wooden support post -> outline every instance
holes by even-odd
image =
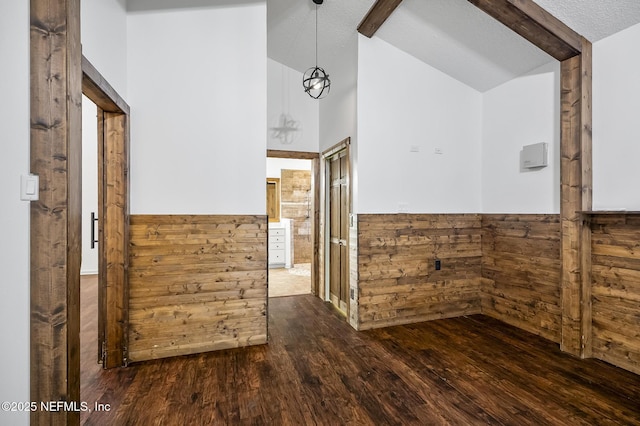
[[[68,409],[52,410],[36,410],[31,412],[31,424],[66,425],[79,424],[79,412],[72,409],[80,401],[79,285],[81,248],[81,89],[80,0],[30,0],[31,128],[31,172],[40,176],[40,200],[31,203],[31,362],[30,377],[31,401],[64,401]]]
[[[561,62],[561,209],[562,235],[561,255],[562,259],[561,291],[562,323],[561,350],[584,357],[591,357],[591,236],[588,222],[583,221],[582,211],[588,211],[592,209],[591,124],[592,46],[589,42],[541,7],[531,0],[467,0]]]
[[[582,98],[581,107],[581,126],[582,198],[582,211],[592,211],[592,44],[582,37],[581,72],[581,94]],[[586,358],[592,357],[592,267],[591,244],[591,228],[590,221],[582,221],[581,249],[582,263],[582,299],[581,303],[582,319],[582,337],[581,357]]]
[[[590,231],[583,221],[581,211],[591,210],[591,44],[583,39],[584,53],[561,62],[561,103],[562,107],[561,128],[561,210],[562,232],[562,285],[561,289],[562,307],[562,326],[561,349],[579,356],[590,356],[591,328],[590,272],[591,268],[590,251]]]

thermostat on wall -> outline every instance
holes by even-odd
[[[549,164],[547,163],[548,151],[548,143],[538,143],[536,144],[528,145],[523,147],[521,155],[521,164],[523,168],[536,168],[545,167]]]

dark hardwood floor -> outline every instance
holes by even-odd
[[[483,316],[474,316],[361,332],[353,331],[335,310],[311,295],[270,298],[270,344],[262,346],[147,362],[105,372],[96,363],[96,282],[83,282],[82,367],[81,399],[91,406],[96,402],[110,405],[111,411],[83,413],[82,422],[88,425],[224,425],[228,424],[317,425],[440,425],[502,424],[507,425],[565,425],[640,424],[640,377],[597,360],[579,360],[559,351],[556,344]]]

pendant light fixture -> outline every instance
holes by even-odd
[[[315,66],[308,69],[303,76],[303,83],[304,91],[311,97],[315,99],[321,99],[329,93],[331,83],[328,75],[323,68],[318,67],[318,40],[318,5],[323,4],[323,0],[312,0],[315,4],[315,44],[315,51],[316,59]]]

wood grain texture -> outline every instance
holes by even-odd
[[[133,362],[151,359],[266,343],[267,277],[267,216],[225,216],[133,215],[131,219],[130,237],[129,298],[129,360]]]
[[[31,158],[30,171],[40,177],[40,200],[31,202],[30,219],[31,282],[30,295],[31,310],[30,329],[30,401],[59,401],[78,402],[80,397],[79,284],[81,253],[81,61],[79,0],[54,0],[50,1],[32,0],[30,4],[30,146]],[[50,412],[32,411],[30,419],[32,425],[50,425],[79,424],[78,412],[66,411]]]
[[[269,314],[271,338],[269,345],[265,345],[138,363],[123,369],[83,371],[82,400],[112,404],[111,412],[82,413],[86,425],[196,425],[331,425],[342,424],[365,425],[573,425],[640,424],[640,406],[636,403],[640,389],[640,377],[597,360],[581,360],[559,351],[557,344],[485,316],[472,316],[359,332],[354,331],[331,306],[312,295],[271,299]]]
[[[99,138],[99,147],[103,152],[101,156],[104,160],[104,176],[101,182],[104,186],[101,191],[104,197],[99,216],[103,223],[102,227],[104,247],[101,266],[102,275],[101,296],[101,307],[104,318],[102,325],[104,329],[103,368],[112,368],[126,364],[127,332],[128,286],[129,212],[129,189],[128,170],[129,148],[129,123],[127,114],[104,111],[101,121],[104,134],[103,138]]]
[[[562,316],[560,302],[560,273],[561,269],[560,250],[561,227],[559,215],[482,215],[482,275],[484,279],[482,289],[482,313],[558,343],[560,342]]]
[[[358,224],[357,215],[354,214],[352,219],[354,225],[349,227],[349,272],[348,276],[349,284],[349,322],[354,329],[359,330],[359,312],[358,308],[359,298],[359,279],[358,246]]]
[[[313,197],[311,182],[311,171],[305,170],[291,170],[283,169],[281,172],[281,195],[282,217],[294,220],[292,229],[294,242],[293,263],[311,263],[313,251],[312,236]]]
[[[357,28],[358,32],[369,38],[371,38],[395,10],[403,0],[376,0]]]
[[[293,151],[277,150],[267,150],[267,157],[274,158],[302,159],[315,160],[319,159],[320,154],[316,152]]]
[[[82,90],[84,95],[97,105],[98,159],[98,226],[99,300],[97,358],[105,369],[126,364],[128,283],[127,284],[129,204],[129,150],[130,130],[129,107],[124,100],[88,60],[82,56]]]
[[[481,215],[442,215],[394,214],[378,215],[360,214],[358,218],[358,329],[366,329],[480,313],[481,260],[482,256],[481,231]],[[441,270],[435,271],[435,259],[441,260]]]
[[[593,180],[592,175],[592,52],[592,44],[582,37],[581,68],[581,144],[581,198],[580,202],[583,210],[592,210],[592,205]],[[587,358],[592,356],[592,308],[591,281],[592,283],[591,232],[588,217],[582,216],[580,243],[581,251],[581,309],[582,313],[581,336],[582,340],[580,357]]]
[[[591,49],[588,41],[583,40],[586,53],[561,62],[561,204],[562,236],[562,331],[561,348],[575,355],[588,356],[590,352],[588,336],[590,332],[589,291],[590,287],[588,278],[590,257],[588,253],[590,249],[589,241],[589,232],[584,229],[583,217],[579,212],[591,210],[591,77]]]
[[[580,54],[582,47],[581,37],[558,19],[531,0],[467,0],[470,2],[559,61],[563,61]]]
[[[116,113],[123,113],[129,115],[130,111],[129,105],[125,101],[100,73],[86,57],[82,56],[82,72],[83,76],[82,83],[82,92],[100,108],[105,111]]]
[[[320,193],[321,183],[320,161],[318,156],[312,160],[312,182],[311,182],[313,193],[313,216],[311,225],[312,241],[311,277],[312,293],[318,297],[320,294],[321,278],[320,269],[322,254],[320,250],[321,210],[321,197]]]
[[[593,215],[591,224],[592,292],[593,356],[640,375],[640,215]]]

